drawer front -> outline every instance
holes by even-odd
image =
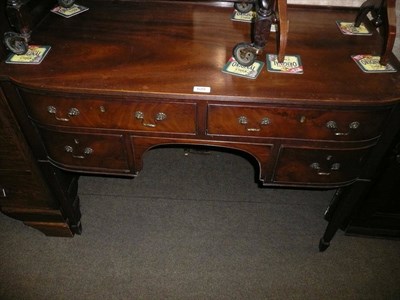
[[[11,175],[6,175],[2,174],[4,175],[0,175],[0,206],[5,207],[11,207],[18,208],[16,207],[27,208],[48,208],[54,206],[48,193],[35,179],[31,174]]]
[[[129,165],[122,135],[96,134],[85,134],[70,132],[58,132],[41,128],[40,132],[44,142],[49,158],[56,163],[67,168],[85,171],[120,173],[125,173],[129,172]]]
[[[351,140],[366,140],[374,138],[380,135],[385,120],[391,109],[372,111],[349,111],[316,109],[312,110],[296,108],[267,108],[264,106],[241,106],[219,105],[209,105],[208,110],[208,122],[207,129],[209,135],[228,135],[252,137],[276,137],[305,139],[350,141]]]
[[[26,107],[31,118],[42,124],[63,126],[119,129],[139,131],[192,134],[196,134],[196,104],[192,103],[163,103],[154,101],[143,100],[139,101],[107,100],[76,98],[71,98],[55,96],[49,96],[33,94],[21,91]]]
[[[276,166],[273,180],[278,183],[321,184],[333,184],[349,182],[357,178],[366,158],[370,148],[352,149],[311,149],[291,147],[287,147],[283,146],[280,150],[278,161]]]

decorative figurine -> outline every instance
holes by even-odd
[[[375,27],[378,28],[384,39],[384,42],[381,54],[380,64],[385,65],[389,62],[389,56],[393,48],[396,35],[396,21],[395,4],[396,0],[366,0],[361,6],[355,20],[354,26],[359,27],[364,19],[367,18],[368,13],[371,13],[372,17],[372,22]]]
[[[54,6],[54,0],[50,1],[37,1],[13,0],[7,0],[6,5],[6,11],[10,25],[14,31],[9,31],[4,34],[4,42],[7,48],[15,54],[21,55],[26,53],[29,47],[29,43],[31,36],[32,29],[41,18],[37,15],[47,13],[52,6]],[[72,6],[75,0],[58,0],[59,5],[67,8]]]
[[[255,61],[258,54],[262,51],[266,44],[270,33],[272,24],[276,24],[278,28],[277,32],[279,32],[278,45],[278,61],[283,62],[285,54],[288,30],[287,9],[287,0],[256,0],[255,5],[256,14],[254,23],[252,29],[252,43],[240,43],[235,46],[233,50],[233,56],[242,66],[251,66]],[[249,3],[240,3],[235,4],[235,8],[239,7],[239,9],[248,9]]]

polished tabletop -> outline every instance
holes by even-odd
[[[347,36],[338,31],[336,20],[353,21],[356,13],[355,9],[289,7],[288,16],[290,21],[287,54],[300,56],[304,67],[304,74],[281,74],[268,72],[264,67],[257,79],[248,79],[223,73],[222,69],[232,55],[232,49],[238,42],[250,42],[250,23],[235,22],[231,20],[232,7],[223,7],[206,2],[192,3],[150,3],[99,1],[93,2],[82,0],[79,4],[89,7],[88,11],[68,19],[50,12],[32,34],[31,44],[50,45],[52,49],[40,65],[22,65],[0,64],[0,78],[10,78],[19,85],[39,89],[78,93],[82,92],[98,94],[156,96],[194,99],[258,101],[280,101],[312,103],[371,104],[378,99],[382,102],[391,102],[400,98],[400,73],[374,74],[364,74],[350,57],[354,54],[380,54],[382,39],[376,31],[372,36]],[[266,53],[276,53],[276,35],[271,33],[271,38],[264,52],[260,55],[259,60],[264,61]],[[192,90],[196,86],[211,88],[209,93],[197,93]],[[393,55],[391,63],[400,70],[398,62]]]

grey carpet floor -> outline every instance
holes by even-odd
[[[144,160],[144,169],[135,180],[87,176],[80,178],[80,187],[83,233],[71,239],[46,237],[39,232],[0,214],[0,299],[396,299],[400,299],[400,241],[345,236],[340,230],[325,253],[318,253],[318,241],[326,226],[323,213],[334,191],[259,188],[254,179],[256,171],[249,161],[234,154],[214,151],[207,155],[191,154],[185,156],[182,149],[155,149],[147,153]]]

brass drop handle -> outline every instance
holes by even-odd
[[[84,159],[88,156],[94,152],[94,150],[92,148],[88,147],[84,148],[83,153],[83,155],[78,155],[74,154],[74,148],[72,146],[66,145],[64,148],[64,149],[67,153],[71,153],[73,158]]]
[[[361,124],[357,121],[354,121],[349,124],[349,126],[348,126],[350,130],[347,132],[337,132],[338,128],[337,124],[335,121],[331,120],[327,122],[326,125],[327,128],[332,130],[336,136],[348,136],[352,130],[356,130],[360,125]]]
[[[137,120],[141,120],[143,126],[148,127],[154,128],[158,125],[157,124],[145,122],[145,117],[143,112],[141,111],[136,111],[135,113],[135,117]],[[154,116],[154,120],[157,122],[163,121],[164,120],[168,117],[167,116],[164,112],[159,112]]]
[[[318,162],[314,162],[310,164],[310,168],[319,172],[316,173],[320,176],[327,176],[331,175],[331,172],[329,172],[321,171],[321,167],[319,163]],[[331,171],[335,171],[339,170],[341,166],[340,163],[333,163],[330,168]],[[329,159],[327,158],[327,160],[331,160]]]
[[[78,109],[73,107],[74,108],[70,108],[68,112],[68,118],[60,117],[56,116],[57,110],[55,106],[48,106],[47,109],[48,113],[53,114],[56,120],[65,122],[69,122],[71,118],[71,117],[78,116],[80,113]]]
[[[258,128],[252,128],[247,127],[248,123],[248,118],[245,116],[241,116],[238,118],[238,122],[240,125],[244,125],[247,131],[252,132],[257,132],[261,131],[261,126],[265,126],[271,124],[271,122],[269,118],[267,117],[262,118],[260,122],[259,121],[260,127]]]

